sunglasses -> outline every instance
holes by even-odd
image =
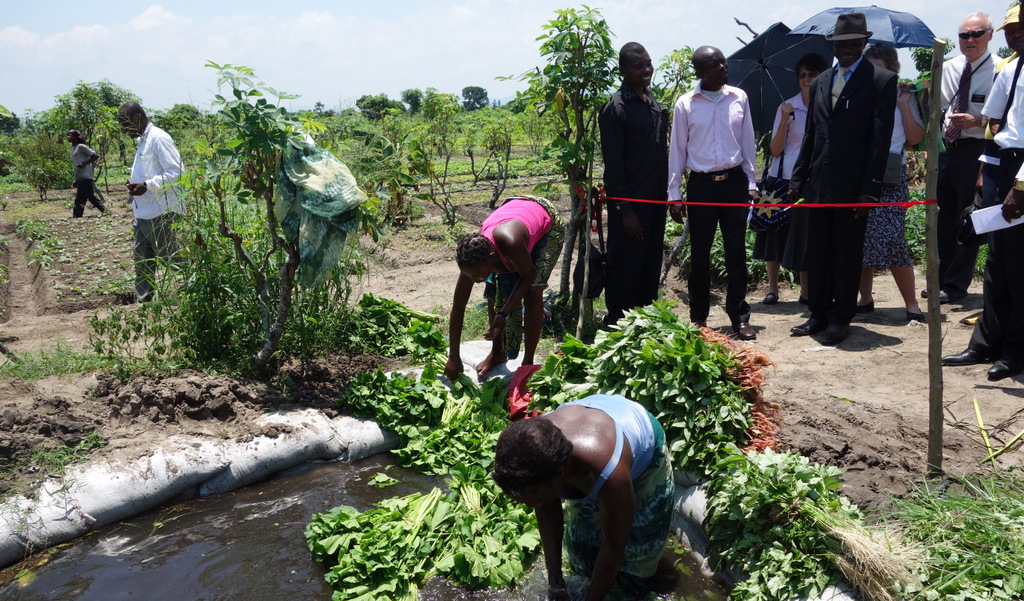
[[[971,38],[978,39],[989,31],[988,29],[983,29],[981,30],[976,30],[969,32],[962,32],[958,34],[961,40],[966,40]]]
[[[808,72],[799,72],[797,75],[798,79],[813,79],[820,73]]]

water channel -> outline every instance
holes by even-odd
[[[332,591],[324,582],[325,567],[311,560],[302,534],[312,515],[343,504],[364,510],[387,498],[428,491],[437,480],[395,465],[387,452],[361,461],[307,464],[278,474],[261,483],[226,494],[171,505],[101,529],[55,549],[46,563],[14,569],[28,574],[0,589],[0,600],[37,601],[107,601],[142,598],[147,601],[229,601],[330,600]],[[703,577],[688,556],[667,551],[658,579],[662,588],[645,599],[725,600],[728,594],[719,586]],[[516,591],[467,592],[435,579],[421,587],[420,601],[544,601],[546,590],[543,574],[539,569]],[[400,483],[380,489],[368,483],[372,475],[384,470]],[[581,580],[570,581],[570,588],[581,588]]]

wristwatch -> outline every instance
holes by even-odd
[[[1016,179],[1014,182],[1013,189],[1019,191],[1024,191],[1024,180],[1022,180]]]

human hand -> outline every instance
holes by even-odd
[[[622,219],[623,227],[626,234],[631,237],[640,240],[644,238],[642,225],[638,217],[632,209],[626,209],[620,212]]]
[[[549,584],[548,601],[569,601],[570,597],[567,587],[563,578],[557,578],[549,579]]]
[[[787,192],[787,204],[797,204],[800,200],[800,196],[798,191],[790,188]]]
[[[980,118],[967,113],[951,113],[948,117],[949,122],[959,129],[963,130],[975,127],[980,126]]]
[[[901,88],[898,94],[897,99],[897,105],[902,109],[908,108],[911,100],[912,96],[905,88]]]
[[[462,362],[460,356],[454,355],[449,357],[444,368],[444,374],[450,381],[454,382],[464,371]]]
[[[757,189],[747,191],[751,203],[756,203],[760,201],[761,197]]]
[[[781,111],[783,118],[782,122],[787,123],[789,118],[795,115],[795,109],[792,104],[785,102],[781,104]]]
[[[1002,216],[1008,222],[1014,219],[1024,216],[1024,192],[1014,189],[1009,192],[1004,200],[1002,207]]]
[[[487,332],[484,333],[483,338],[486,340],[491,341],[501,336],[507,317],[504,313],[498,311],[493,319]]]
[[[75,189],[78,187],[78,183],[77,180],[73,182],[71,187],[73,188],[71,189]]]
[[[147,185],[143,182],[127,182],[127,188],[130,195],[135,196],[139,196],[145,194],[147,190]]]
[[[854,209],[854,218],[857,219],[864,217],[868,214],[870,207],[860,206],[856,206]],[[870,203],[875,202],[875,199],[869,196],[865,195],[859,195],[856,200],[857,203]]]
[[[685,219],[687,215],[685,205],[679,204],[672,204],[669,208],[669,212],[671,217],[673,221],[680,224],[684,223]]]

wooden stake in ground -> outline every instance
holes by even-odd
[[[928,452],[927,464],[929,476],[939,476],[942,472],[943,421],[942,393],[943,387],[941,360],[941,317],[939,297],[937,230],[938,208],[935,203],[926,205],[926,284],[930,293],[927,298],[928,328],[929,405]],[[941,77],[945,47],[944,41],[936,38],[934,42],[931,68],[932,78],[931,82],[930,111],[926,144],[927,155],[925,199],[935,200],[937,191],[939,137],[941,133]]]

